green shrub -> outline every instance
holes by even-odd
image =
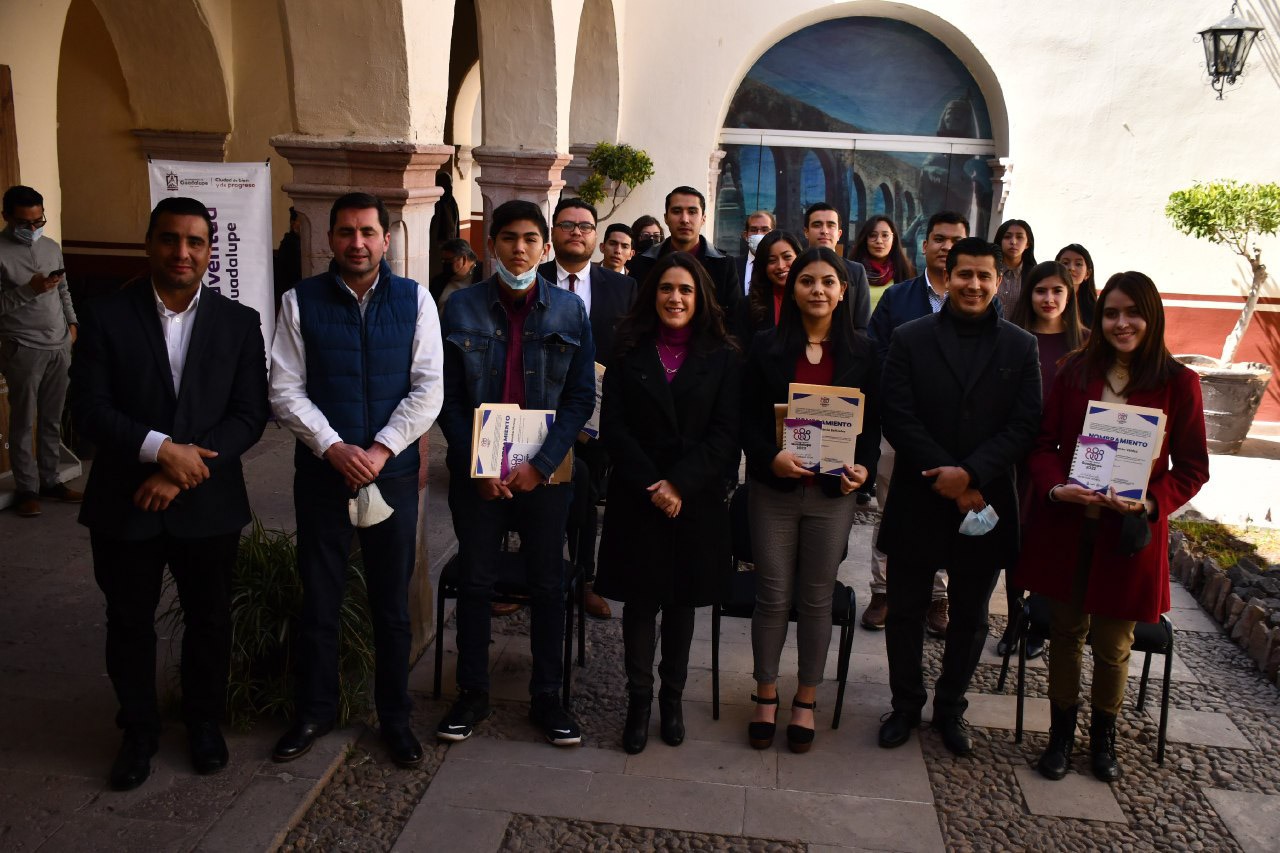
[[[302,607],[302,586],[297,564],[297,548],[293,532],[264,528],[256,516],[249,531],[241,537],[231,588],[232,647],[226,718],[237,729],[248,730],[260,716],[293,717],[296,659],[294,626]],[[339,724],[364,717],[371,709],[370,694],[374,670],[374,642],[362,559],[357,552],[348,564],[346,593],[339,615]],[[158,619],[176,641],[181,623],[181,608],[175,594],[169,607]]]

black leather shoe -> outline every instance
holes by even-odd
[[[139,787],[151,774],[151,758],[158,750],[158,740],[155,734],[135,731],[125,731],[121,747],[110,771],[109,782],[112,789],[118,791],[127,791]]]
[[[629,695],[627,714],[622,737],[624,749],[628,754],[637,754],[643,751],[647,744],[648,732],[651,714],[652,695],[647,693],[633,693]]]
[[[756,749],[767,749],[771,747],[776,733],[776,709],[775,711],[775,721],[769,722],[750,722],[748,728],[748,739],[751,746]],[[751,698],[757,705],[779,705],[777,696],[765,698],[752,694]]]
[[[955,755],[961,757],[970,755],[973,750],[972,738],[968,730],[968,725],[962,715],[952,714],[935,717],[932,726],[941,734],[943,742],[947,749]]]
[[[383,727],[382,732],[382,738],[393,761],[398,767],[408,769],[419,766],[423,760],[424,754],[420,743],[408,725],[401,726]]]
[[[228,748],[216,722],[204,721],[188,724],[188,742],[192,766],[196,773],[203,775],[215,774],[225,768],[228,762]]]
[[[1123,775],[1116,756],[1115,738],[1116,717],[1096,708],[1092,708],[1090,728],[1091,769],[1096,778],[1107,783],[1118,781]]]
[[[1037,762],[1037,769],[1043,777],[1055,781],[1063,779],[1070,768],[1072,751],[1074,747],[1079,705],[1075,705],[1063,710],[1051,705],[1051,728],[1048,746]]]
[[[903,745],[909,740],[911,732],[920,725],[920,714],[894,710],[881,718],[881,726],[879,730],[878,743],[881,748],[895,748]]]
[[[291,761],[305,755],[314,745],[315,740],[331,731],[332,723],[315,723],[299,721],[294,723],[278,741],[272,755],[273,760],[279,763]]]
[[[660,715],[660,733],[663,741],[670,746],[679,746],[685,738],[685,727],[683,718],[681,697],[665,697],[660,693],[658,699]]]
[[[815,729],[789,723],[786,730],[788,746],[793,753],[805,753],[809,751],[814,741],[815,735]],[[793,697],[792,707],[806,710],[815,711],[817,706],[816,702],[803,702]]]

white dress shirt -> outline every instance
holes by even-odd
[[[755,259],[754,253],[748,252],[745,263],[744,276],[742,283],[743,293],[749,294]]]
[[[203,285],[198,287],[195,296],[185,311],[175,312],[165,306],[153,284],[153,293],[167,352],[175,396],[180,392],[181,381]],[[170,439],[168,435],[152,430],[147,435],[139,450],[139,462],[152,463],[157,461],[159,450],[164,441]]]
[[[269,403],[276,418],[319,457],[342,439],[306,393],[306,358],[296,291],[291,289],[283,295],[271,356]],[[420,285],[417,292],[417,323],[413,338],[409,393],[399,404],[374,438],[396,455],[400,454],[429,430],[440,410],[443,399],[443,350],[437,310],[428,289]],[[357,296],[362,321],[369,301],[380,283],[376,280],[361,300]],[[343,287],[354,297],[354,292],[343,283]]]
[[[582,270],[572,274],[578,278],[572,291],[582,299],[589,317],[591,310],[591,284],[590,275],[592,266],[589,262]],[[557,273],[556,286],[565,290],[571,290],[568,278],[571,273],[565,270],[557,261],[556,266]]]

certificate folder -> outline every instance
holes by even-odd
[[[846,465],[853,466],[857,436],[862,432],[865,398],[858,388],[790,383],[788,388],[787,419],[819,420],[821,438],[820,461],[814,470],[818,473],[840,475]]]
[[[513,404],[482,404],[476,408],[473,419],[471,477],[478,479],[501,478],[508,453],[515,452],[527,457],[529,447],[541,447],[555,418],[555,412],[551,410],[524,410]],[[549,479],[550,484],[569,482],[572,475],[573,453],[569,451]]]
[[[1154,462],[1159,457],[1164,440],[1166,419],[1165,413],[1159,409],[1096,401],[1088,401],[1081,435],[1116,442],[1117,449],[1110,476],[1109,484],[1119,497],[1141,503],[1145,500]]]

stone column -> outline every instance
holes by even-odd
[[[476,182],[480,188],[484,202],[484,218],[486,230],[493,209],[510,200],[521,199],[535,202],[542,210],[550,222],[551,212],[565,185],[562,172],[571,159],[571,155],[553,151],[531,151],[479,146],[472,150],[474,162],[481,170]],[[483,261],[486,274],[493,274],[493,260],[486,256]]]
[[[429,278],[430,225],[435,203],[443,193],[435,183],[436,173],[448,160],[453,151],[452,146],[394,141],[373,141],[286,134],[271,138],[272,145],[293,167],[294,180],[282,188],[293,200],[295,208],[303,219],[303,276],[313,275],[327,268],[331,255],[327,239],[329,211],[334,200],[349,192],[366,192],[381,198],[388,209],[391,222],[391,245],[386,259],[395,273],[426,284]]]
[[[205,162],[224,162],[229,132],[168,131],[144,129],[135,129],[131,132],[137,138],[144,157],[148,159]]]
[[[999,224],[1004,218],[1003,214],[1012,181],[1010,176],[1014,166],[1010,157],[997,157],[986,161],[991,170],[992,190],[992,210],[988,230],[987,239],[993,239]]]
[[[273,137],[270,143],[293,167],[294,181],[284,186],[302,220],[303,276],[313,275],[327,269],[331,256],[327,239],[329,210],[336,198],[350,192],[366,192],[381,198],[388,210],[391,223],[391,243],[386,259],[395,273],[415,280],[425,287],[429,279],[430,226],[435,203],[443,193],[435,183],[435,174],[454,152],[452,146],[392,141],[372,141],[287,134]],[[409,589],[409,610],[413,634],[411,656],[415,661],[435,637],[434,605],[426,531],[428,435],[420,438],[419,513],[415,566]]]
[[[563,176],[565,183],[565,190],[576,193],[582,182],[592,174],[592,170],[586,159],[596,147],[592,144],[574,143],[569,146],[569,150],[572,160],[563,170]]]

